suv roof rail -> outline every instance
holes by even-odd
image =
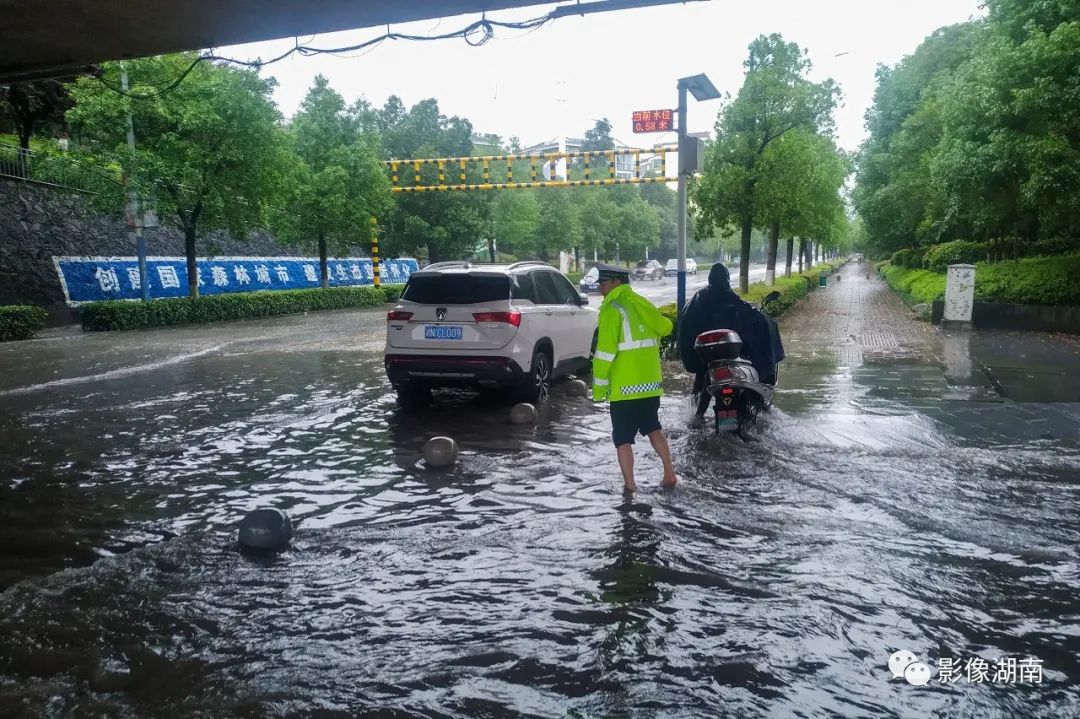
[[[509,265],[508,269],[511,270],[524,266],[535,265],[540,265],[555,269],[545,262],[536,260],[531,260],[527,261],[521,261],[513,263]]]
[[[425,271],[435,269],[447,269],[453,267],[460,267],[468,269],[472,266],[472,263],[465,261],[441,261],[426,266],[421,269],[421,271]]]

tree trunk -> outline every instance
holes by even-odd
[[[580,253],[580,249],[576,247],[574,249],[574,269],[575,273],[581,273]]]
[[[804,259],[806,255],[806,240],[801,237],[799,241],[798,256],[798,272],[801,273],[804,271]]]
[[[191,298],[199,298],[198,273],[196,259],[196,225],[193,223],[188,223],[185,227],[185,247],[188,289],[188,293]]]
[[[789,236],[786,246],[786,258],[785,277],[790,277],[792,270],[793,253],[794,247],[794,238]]]
[[[775,220],[772,224],[768,243],[766,265],[767,263],[766,276],[766,280],[767,286],[772,287],[775,281],[775,272],[780,226],[779,220]]]
[[[326,238],[324,233],[320,231],[318,238],[318,244],[320,275],[320,284],[323,289],[329,289],[329,275]]]
[[[748,291],[749,281],[749,264],[751,249],[752,219],[752,214],[748,212],[743,214],[741,232],[741,252],[739,274],[739,291],[744,294]]]
[[[494,241],[494,237],[489,237],[487,242],[489,258],[489,260],[493,265],[496,261],[496,250]]]
[[[19,139],[19,149],[25,152],[29,151],[30,147],[29,143],[33,133],[33,125],[24,125],[19,123],[16,128]]]

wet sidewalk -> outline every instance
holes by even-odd
[[[781,369],[782,407],[799,410],[801,396],[840,412],[889,413],[912,411],[934,418],[968,439],[993,442],[1047,439],[1077,439],[1080,435],[1080,338],[1067,335],[984,330],[944,331],[917,318],[867,264],[849,264],[780,319],[787,357]]]

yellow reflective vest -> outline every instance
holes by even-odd
[[[593,399],[615,401],[659,396],[663,394],[659,348],[660,340],[672,331],[673,325],[651,302],[637,294],[627,285],[623,284],[613,289],[604,299],[599,309],[597,346],[593,361]]]

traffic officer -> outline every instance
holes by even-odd
[[[629,285],[629,270],[605,264],[598,264],[599,289],[604,298],[599,309],[597,346],[593,361],[593,401],[609,401],[614,443],[626,493],[635,491],[633,447],[637,433],[647,437],[663,463],[663,487],[673,487],[678,482],[670,456],[670,450],[658,416],[660,398],[663,394],[659,348],[661,339],[672,331],[673,325],[651,302],[634,292]]]

